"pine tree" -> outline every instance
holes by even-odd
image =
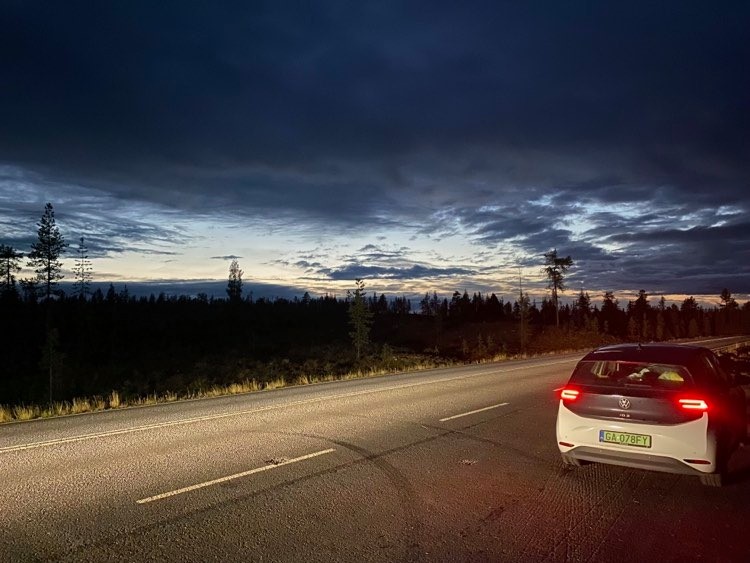
[[[367,306],[364,290],[365,286],[364,281],[360,279],[356,279],[356,284],[354,292],[348,291],[349,303],[349,323],[353,330],[349,334],[352,339],[356,354],[357,361],[359,361],[363,352],[369,344],[369,335],[372,322],[372,312]]]
[[[38,224],[38,241],[32,244],[32,250],[29,254],[28,266],[34,268],[37,281],[42,285],[46,299],[50,298],[58,281],[64,277],[61,272],[62,265],[58,258],[64,253],[67,245],[56,224],[52,203],[47,203],[43,214]]]
[[[556,326],[559,326],[559,314],[558,293],[564,291],[565,287],[564,282],[564,277],[568,269],[573,265],[573,261],[571,257],[559,258],[557,254],[557,249],[544,254],[545,260],[545,266],[542,271],[548,277],[548,288],[552,290],[552,297],[555,309]]]
[[[80,299],[86,299],[90,292],[90,283],[92,279],[92,266],[88,256],[88,250],[82,235],[79,240],[75,265],[73,270],[75,275],[74,292]]]
[[[245,273],[240,269],[239,262],[235,259],[230,264],[228,281],[226,291],[230,301],[235,302],[240,301],[242,297],[242,275]]]
[[[23,254],[16,251],[13,247],[0,244],[0,295],[17,294],[15,273],[19,272],[21,268],[18,261],[23,258]]]

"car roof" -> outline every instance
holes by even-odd
[[[711,350],[704,347],[690,345],[672,344],[618,344],[599,348],[587,354],[581,361],[627,361],[670,364],[679,365],[688,365]]]

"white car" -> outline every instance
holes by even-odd
[[[716,355],[710,349],[694,346],[655,344],[625,344],[600,348],[586,355],[577,365],[567,385],[561,390],[557,420],[557,442],[564,463],[573,466],[596,462],[665,472],[697,475],[705,485],[721,486],[725,478],[730,455],[746,437],[746,399],[740,384],[748,381],[747,377],[725,371]]]

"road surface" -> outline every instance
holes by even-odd
[[[562,465],[555,442],[556,389],[565,383],[581,353],[293,388],[240,396],[179,403],[0,426],[0,561],[750,561],[750,447],[739,451],[732,460],[733,482],[721,489],[701,486],[697,478],[596,465],[569,470]]]

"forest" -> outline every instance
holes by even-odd
[[[608,291],[594,300],[584,290],[568,303],[558,303],[556,291],[563,289],[564,274],[573,261],[550,252],[540,274],[549,280],[551,293],[538,303],[525,294],[510,302],[496,296],[456,291],[450,296],[427,293],[418,303],[402,297],[366,293],[365,281],[358,280],[344,298],[305,295],[292,299],[253,299],[243,294],[242,272],[235,261],[230,268],[226,298],[155,295],[140,297],[129,295],[127,288],[89,291],[91,267],[84,252],[76,260],[76,287],[70,295],[58,290],[55,282],[60,279],[59,254],[49,250],[57,229],[50,204],[39,224],[39,240],[28,257],[41,248],[36,280],[15,281],[22,253],[0,244],[0,340],[3,344],[0,366],[0,405],[51,404],[86,397],[118,396],[125,402],[148,396],[195,396],[206,390],[250,382],[252,389],[377,373],[497,359],[564,350],[577,350],[620,341],[652,341],[750,333],[750,301],[740,305],[726,288],[717,297],[717,305],[706,309],[690,296],[678,305],[661,298],[653,302],[645,290],[624,304]]]
[[[750,333],[750,304],[739,305],[730,297],[718,307],[705,309],[688,297],[681,305],[651,304],[645,291],[623,307],[607,292],[601,302],[592,304],[589,295],[583,292],[575,303],[560,306],[560,327],[555,326],[555,306],[549,298],[537,303],[505,302],[494,295],[454,293],[450,299],[428,294],[414,309],[408,299],[375,294],[363,297],[368,326],[363,352],[358,360],[351,336],[353,294],[343,299],[326,296],[316,298],[237,300],[166,296],[134,297],[111,286],[106,295],[97,290],[89,299],[61,296],[53,300],[28,300],[6,293],[0,301],[3,321],[0,330],[4,350],[0,373],[1,404],[43,402],[51,398],[55,401],[119,391],[123,396],[182,391],[252,379],[261,383],[280,377],[290,382],[302,377],[339,376],[358,371],[407,369],[414,363],[436,365],[457,362],[473,362],[526,353],[533,354],[565,349],[579,349],[617,341],[655,341],[694,337]]]

